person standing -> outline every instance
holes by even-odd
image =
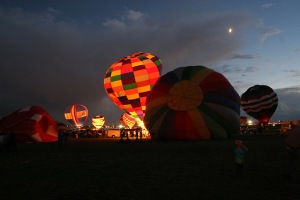
[[[235,140],[235,147],[236,145],[235,152],[235,156],[236,170],[236,174],[239,176],[243,176],[244,172],[245,160],[245,155],[248,150],[248,149],[243,143],[241,140]]]

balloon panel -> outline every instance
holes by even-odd
[[[65,110],[65,111],[64,115],[66,120],[72,125],[79,127],[83,126],[88,116],[88,110],[84,105],[78,104],[74,104],[70,106]]]
[[[190,66],[178,68],[160,77],[151,91],[147,98],[146,105],[146,111],[144,121],[146,127],[151,135],[152,139],[183,140],[196,140],[219,139],[228,138],[230,135],[239,131],[240,119],[240,97],[226,78],[222,75],[210,69],[203,66]]]
[[[25,108],[18,110],[8,115],[0,120],[0,130],[4,133],[8,133],[13,132],[15,136],[16,141],[21,143],[32,142],[50,142],[57,141],[58,128],[55,122],[48,112],[42,108],[38,106],[30,106]]]
[[[134,117],[137,121],[142,121],[144,117],[145,107],[146,98],[154,84],[155,84],[160,75],[162,65],[160,59],[156,56],[152,54],[139,52],[130,56],[122,58],[112,65],[107,71],[104,80],[104,87],[108,95],[111,99],[120,109]]]
[[[241,105],[244,111],[249,115],[263,123],[268,123],[268,122],[276,110],[278,105],[278,99],[277,95],[274,90],[270,87],[265,85],[257,85],[250,87],[246,92],[242,94],[241,99]]]

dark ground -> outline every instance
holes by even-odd
[[[57,143],[25,144],[18,144],[18,152],[0,152],[0,199],[123,199],[239,199],[300,199],[300,159],[297,160],[296,169],[291,180],[282,179],[279,156],[284,146],[284,137],[276,135],[249,135],[247,136],[235,136],[229,140],[207,141],[178,141],[158,142],[147,140],[136,142],[132,140],[130,144],[120,144],[118,139],[85,139],[81,138],[69,140],[69,144],[59,152]],[[234,152],[234,142],[235,138],[241,138],[249,149],[247,156],[244,177],[236,177],[235,173]]]

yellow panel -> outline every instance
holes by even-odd
[[[140,61],[138,62],[134,62],[130,63],[132,64],[132,67],[143,65],[144,65],[144,63]]]
[[[191,121],[192,119],[193,123],[197,130],[197,133],[200,134],[201,138],[206,139],[211,139],[211,135],[209,130],[206,125],[204,120],[200,113],[197,109],[195,109],[188,111],[188,112],[191,117]]]
[[[146,92],[151,90],[150,85],[146,86],[136,88],[138,89],[138,93]]]
[[[137,94],[129,94],[131,95],[127,95],[128,100],[137,99],[139,98],[139,95]]]
[[[120,75],[121,74],[121,70],[115,70],[111,72],[111,78],[113,76]]]
[[[145,80],[149,80],[149,78],[148,74],[143,74],[145,75],[137,76],[135,78],[136,82],[140,82]]]
[[[212,73],[213,71],[210,69],[206,69],[202,70],[195,75],[191,80],[192,81],[196,83],[197,86],[202,80],[206,78],[206,76]]]
[[[66,119],[68,120],[72,119],[72,117],[71,113],[66,113],[64,114]]]
[[[117,87],[123,86],[122,85],[122,81],[120,80],[112,82],[111,83],[112,88]]]

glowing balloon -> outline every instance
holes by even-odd
[[[221,139],[228,138],[231,134],[238,133],[240,126],[240,97],[226,78],[221,74],[202,66],[190,66],[178,68],[160,77],[151,91],[147,98],[144,123],[151,135],[151,138],[155,140],[198,140]]]
[[[94,126],[98,129],[102,128],[102,126],[103,126],[105,122],[105,118],[104,117],[100,115],[97,115],[92,118],[92,122],[93,126]]]
[[[160,75],[162,65],[160,59],[156,56],[152,54],[140,52],[129,56],[122,58],[112,65],[107,71],[104,80],[104,87],[108,95],[111,99],[120,109],[134,117],[139,122],[143,121],[144,115],[145,110],[146,98],[154,84],[155,84]]]
[[[21,143],[32,142],[50,142],[57,141],[58,132],[58,128],[55,122],[48,112],[42,108],[38,106],[31,106],[16,111],[8,115],[0,120],[0,130],[4,133],[8,133],[13,132],[15,136],[16,141]]]
[[[76,104],[69,106],[65,111],[64,115],[66,120],[72,125],[76,126],[77,127],[82,127],[86,120],[88,116],[88,109],[83,105],[79,104]]]
[[[256,119],[259,120],[259,123],[267,124],[275,111],[277,107],[278,103],[278,99],[277,95],[274,90],[270,87],[265,85],[256,85],[251,87],[246,91],[246,92],[242,94],[241,99],[241,105],[243,110],[250,116],[251,116]]]
[[[125,126],[131,129],[136,123],[136,122],[135,118],[134,118],[128,114],[126,113],[125,113],[121,116],[120,121],[124,126]]]

